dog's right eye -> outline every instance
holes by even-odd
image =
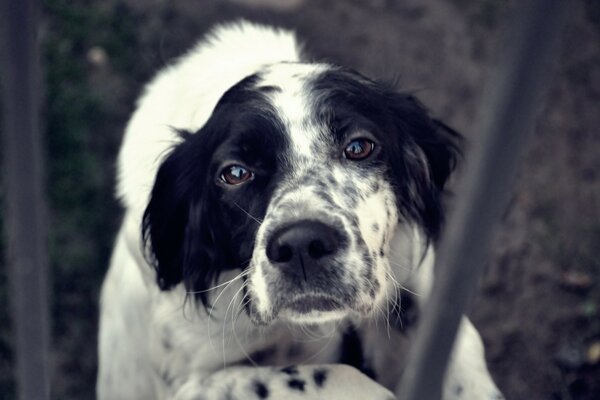
[[[246,168],[242,166],[238,165],[230,165],[223,169],[220,178],[223,182],[229,185],[239,185],[248,181],[254,178],[254,173]]]
[[[351,141],[344,150],[343,156],[347,159],[354,161],[360,161],[366,159],[374,151],[375,147],[374,143],[368,139],[364,138],[359,138]]]

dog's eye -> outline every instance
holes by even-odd
[[[353,139],[344,150],[344,157],[351,160],[358,161],[362,160],[366,158],[373,152],[375,145],[373,142],[365,138]]]
[[[244,167],[239,165],[232,165],[225,168],[222,172],[220,178],[224,183],[231,185],[239,185],[246,182],[250,180],[254,177],[254,173],[250,171]]]

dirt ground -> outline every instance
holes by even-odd
[[[144,82],[172,57],[180,54],[213,24],[241,17],[296,29],[313,58],[350,66],[369,76],[397,80],[400,88],[415,92],[436,115],[472,139],[478,135],[475,123],[486,78],[504,54],[497,45],[513,3],[499,0],[280,0],[103,0],[48,0],[44,2],[43,44],[46,73],[47,110],[48,194],[50,205],[50,243],[53,271],[53,399],[92,399],[96,364],[97,298],[121,211],[112,197],[115,158],[124,125]],[[600,387],[600,264],[596,254],[600,245],[600,4],[597,0],[573,0],[554,74],[541,105],[533,139],[526,153],[510,202],[507,206],[478,295],[468,312],[483,335],[490,369],[507,399],[551,399],[572,400],[599,399]],[[0,315],[0,399],[14,399],[10,325],[5,309]],[[4,268],[0,268],[0,300],[4,305],[7,297]]]

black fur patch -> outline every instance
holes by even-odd
[[[181,133],[182,140],[163,161],[157,173],[150,200],[143,217],[143,239],[150,252],[147,256],[157,272],[158,285],[164,290],[171,288],[183,280],[187,290],[193,291],[204,306],[208,306],[207,290],[213,285],[222,271],[245,268],[253,250],[255,235],[259,224],[255,221],[263,218],[276,183],[277,158],[286,145],[285,127],[264,93],[276,88],[255,88],[260,76],[256,74],[244,79],[224,93],[206,124],[195,134]],[[254,172],[254,179],[248,184],[230,187],[220,181],[221,171],[231,159],[240,162]]]
[[[281,369],[280,368],[280,372],[284,373],[288,375],[297,375],[299,372],[297,367],[295,366],[288,366]]]
[[[342,342],[341,355],[339,362],[345,364],[352,366],[371,378],[375,380],[375,372],[365,359],[362,348],[362,343],[359,334],[353,326],[350,326],[344,334]]]
[[[297,390],[303,392],[305,389],[306,382],[303,380],[295,378],[288,380],[287,385],[292,389]]]
[[[313,371],[313,379],[317,387],[320,387],[324,386],[326,379],[327,381],[328,370],[324,369],[317,369]]]
[[[250,354],[250,359],[256,363],[258,364],[262,364],[269,360],[272,357],[277,353],[277,349],[274,347],[268,347],[268,348],[257,351]]]
[[[259,399],[264,399],[268,398],[269,394],[269,391],[266,385],[262,382],[256,379],[253,383],[253,389]]]

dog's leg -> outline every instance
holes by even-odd
[[[150,301],[135,258],[126,245],[125,226],[123,226],[117,240],[111,261],[111,265],[102,289],[99,337],[99,360],[97,384],[97,396],[98,400],[154,399],[155,388],[151,377],[153,373],[148,351],[148,342]]]
[[[496,386],[487,368],[485,360],[483,344],[479,334],[468,318],[463,317],[457,336],[449,364],[446,373],[443,390],[443,399],[448,400],[469,399],[498,400],[505,399]]]
[[[346,365],[336,364],[327,365],[307,365],[282,368],[268,367],[234,367],[225,369],[208,376],[202,374],[189,377],[176,391],[170,399],[174,400],[252,400],[256,399],[287,400],[389,400],[395,399],[392,393],[354,368]]]

